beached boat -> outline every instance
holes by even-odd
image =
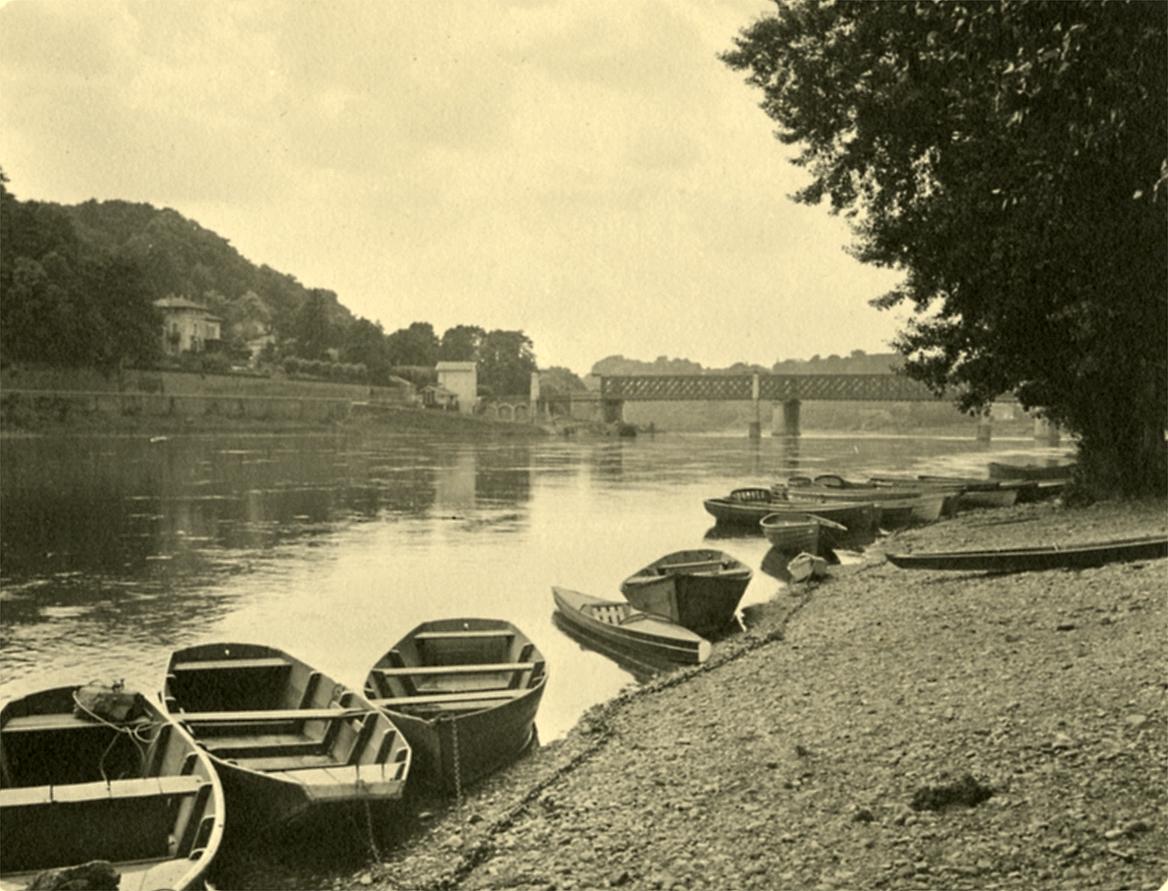
[[[800,553],[791,559],[787,565],[787,572],[791,581],[800,582],[816,579],[823,578],[827,575],[827,560],[822,557],[808,553]]]
[[[215,643],[178,650],[170,656],[163,691],[163,708],[209,752],[220,774],[231,813],[230,831],[263,832],[358,804],[388,804],[401,798],[412,759],[409,745],[391,721],[359,693],[284,652],[261,644]]]
[[[796,500],[773,494],[769,489],[755,489],[750,491],[757,494],[747,497],[737,496],[733,493],[728,497],[707,499],[704,503],[706,510],[720,523],[751,527],[757,532],[761,532],[760,521],[769,514],[792,515],[802,515],[810,513],[843,525],[852,533],[864,533],[875,528],[878,518],[878,511],[873,503],[828,500],[811,498]]]
[[[991,479],[1020,480],[1069,480],[1073,474],[1076,466],[1075,462],[1067,463],[1043,464],[1017,464],[1002,462],[988,462],[988,474]]]
[[[832,533],[847,533],[847,526],[813,514],[794,514],[772,513],[762,518],[759,523],[764,535],[773,547],[785,553],[796,553],[804,551],[814,554],[820,553],[821,547],[830,547],[836,540]]]
[[[153,891],[199,887],[220,846],[225,818],[223,791],[210,759],[184,730],[172,722],[147,697],[127,691],[98,694],[115,708],[104,708],[86,693],[90,688],[62,687],[37,692],[5,703],[0,716],[0,888],[25,888],[42,872],[105,860],[119,877],[120,891]],[[52,887],[98,887],[81,879],[79,884]]]
[[[710,654],[711,646],[708,641],[691,631],[666,619],[637,610],[626,602],[607,601],[579,592],[553,586],[552,591],[556,607],[564,620],[588,633],[618,644],[635,653],[643,653],[650,658],[678,664],[698,664],[704,662]]]
[[[999,572],[1015,572],[1067,568],[1077,569],[1102,565],[1111,562],[1120,562],[1168,556],[1168,535],[1159,535],[1084,544],[927,553],[886,554],[887,559],[897,567],[912,569],[953,570]]]
[[[753,575],[751,568],[725,552],[709,549],[692,549],[674,552],[662,557],[625,579],[620,590],[632,606],[642,611],[665,617],[702,636],[709,637],[723,630],[734,618],[738,605]]]
[[[371,669],[364,684],[368,700],[384,710],[405,735],[414,752],[415,770],[429,784],[451,794],[512,762],[531,744],[535,733],[535,719],[547,681],[546,661],[538,649],[516,626],[503,620],[476,618],[454,618],[423,622],[394,644]]]
[[[896,492],[915,492],[917,500],[910,520],[914,523],[934,522],[942,516],[954,516],[957,512],[962,489],[958,487],[939,483],[930,483],[911,477],[873,477],[866,481],[848,480],[836,474],[821,474],[814,479],[815,486],[830,487],[854,491],[876,489],[878,499],[880,491],[890,490]]]

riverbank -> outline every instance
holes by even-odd
[[[547,888],[1158,888],[1168,872],[1168,726],[1166,560],[1004,576],[901,571],[882,560],[878,550],[821,584],[784,589],[754,616],[749,631],[717,644],[709,664],[640,686],[587,713],[572,732],[470,792],[462,807],[416,815],[381,862],[362,868],[255,863],[225,872],[225,887]],[[1168,529],[1164,500],[1067,510],[1046,504],[972,513],[883,541],[885,549],[931,549],[1092,540]],[[948,791],[979,803],[943,805]],[[574,683],[552,669],[550,683]]]
[[[544,438],[549,433],[537,425],[497,421],[455,413],[413,408],[390,407],[371,411],[358,411],[343,417],[306,421],[293,418],[255,418],[243,416],[216,415],[178,416],[105,413],[72,413],[63,418],[52,409],[33,413],[27,411],[18,416],[5,418],[0,431],[0,438],[35,436],[84,435],[172,436],[176,435],[220,433],[274,434],[360,431],[413,435],[419,434],[459,436],[474,438]]]

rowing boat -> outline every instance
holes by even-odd
[[[821,545],[830,547],[838,540],[834,534],[848,531],[846,526],[813,514],[803,513],[788,514],[778,513],[771,513],[760,520],[760,527],[773,548],[785,553],[796,553],[804,551],[814,554],[820,553]]]
[[[356,691],[278,649],[255,644],[213,643],[175,651],[169,659],[163,690],[163,706],[211,756],[220,774],[232,816],[231,828],[255,832],[276,831],[322,813],[348,809],[356,804],[388,804],[401,798],[410,766],[410,747],[393,723]]]
[[[810,513],[843,525],[853,534],[863,534],[874,529],[880,516],[874,504],[855,501],[830,501],[822,499],[790,500],[765,489],[750,490],[756,494],[750,497],[736,496],[734,492],[728,497],[707,499],[704,503],[706,509],[720,523],[752,527],[757,531],[762,531],[758,523],[769,514],[788,515],[804,515]]]
[[[143,695],[122,690],[115,695],[124,707],[114,715],[85,696],[85,688],[61,687],[44,690],[7,702],[0,713],[0,884],[4,889],[28,887],[42,871],[68,869],[92,861],[108,861],[123,891],[152,891],[199,887],[219,848],[224,828],[223,788],[210,759],[185,732]],[[96,887],[83,882],[52,887]]]
[[[758,520],[775,509],[780,509],[788,504],[785,497],[763,487],[746,487],[733,490],[728,496],[706,499],[703,503],[706,510],[720,524],[748,526],[757,528]]]
[[[666,661],[675,664],[698,664],[704,662],[710,654],[711,646],[708,641],[691,631],[666,619],[637,610],[626,602],[607,601],[579,592],[553,586],[552,591],[556,607],[564,620],[588,633],[618,644],[636,653],[643,653],[650,658]]]
[[[1067,568],[1077,569],[1097,566],[1112,562],[1120,562],[1168,556],[1168,535],[1159,534],[1152,536],[1076,545],[905,554],[887,553],[886,558],[896,567],[911,569],[955,570],[998,572],[1017,572]]]
[[[621,591],[629,602],[639,610],[664,617],[702,636],[708,637],[722,631],[733,621],[739,603],[752,577],[752,569],[725,552],[709,549],[694,549],[674,552],[660,558],[622,581]]]
[[[1020,480],[1066,480],[1071,478],[1076,467],[1076,463],[1040,464],[1015,464],[1003,462],[988,462],[988,476],[993,479]]]
[[[545,661],[539,650],[515,625],[499,619],[453,618],[424,622],[405,635],[376,662],[365,680],[365,695],[391,718],[410,742],[422,780],[451,795],[513,761],[531,744],[535,734],[535,719],[547,681]]]

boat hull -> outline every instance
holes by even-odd
[[[212,643],[172,652],[163,687],[163,705],[173,720],[187,727],[218,768],[232,817],[228,828],[233,835],[256,836],[281,833],[319,818],[323,822],[342,811],[363,817],[366,805],[390,806],[402,798],[410,766],[410,748],[397,727],[357,692],[282,651],[257,644]]]
[[[627,578],[621,585],[621,591],[632,605],[642,611],[664,617],[704,637],[716,635],[733,622],[740,601],[752,577],[752,570],[725,552],[710,550],[687,550],[669,554]]]
[[[6,756],[0,790],[0,888],[25,888],[43,871],[100,860],[107,861],[119,876],[120,887],[150,890],[199,888],[221,845],[225,819],[224,789],[210,758],[181,727],[171,721],[145,697],[137,694],[134,720],[120,723],[134,734],[126,737],[110,726],[74,715],[74,686],[40,691],[8,702],[0,712],[0,731]],[[104,780],[101,769],[117,779]]]
[[[814,520],[787,519],[771,514],[761,520],[760,525],[764,535],[773,548],[786,553],[808,552],[814,554],[819,553],[820,535],[820,524]]]
[[[547,681],[544,658],[534,644],[512,623],[490,618],[450,618],[422,623],[394,644],[371,669],[364,685],[367,696],[382,707],[404,734],[414,752],[417,773],[422,782],[446,794],[454,794],[512,762],[530,746],[536,735],[535,721]],[[501,698],[481,698],[495,693]]]
[[[627,604],[607,601],[563,588],[553,587],[553,599],[563,620],[589,634],[614,643],[635,653],[644,653],[648,659],[680,665],[700,664],[708,658],[711,648],[707,640],[675,623],[635,610]],[[610,609],[613,614],[634,614],[635,621],[628,624],[618,624],[597,619],[595,607]]]
[[[1048,547],[911,554],[886,553],[887,560],[899,568],[914,569],[1000,572],[1014,572],[1088,568],[1108,563],[1157,558],[1168,556],[1168,536],[1157,536],[1059,548]]]

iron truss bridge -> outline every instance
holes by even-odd
[[[648,375],[606,376],[601,378],[601,399],[609,402],[642,401],[763,401],[784,402],[794,400],[883,401],[935,401],[939,398],[922,384],[898,374],[724,375]]]

